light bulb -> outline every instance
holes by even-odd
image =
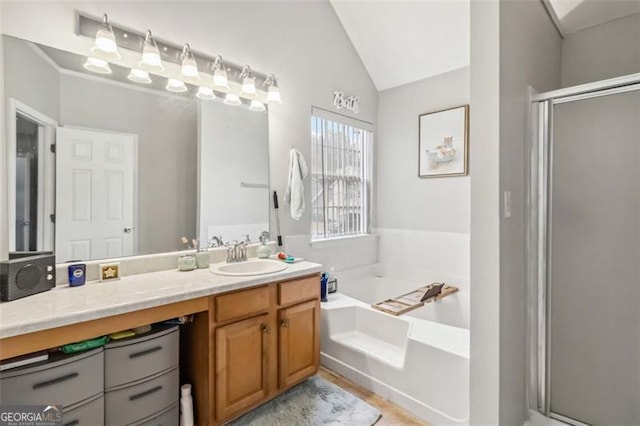
[[[160,55],[159,50],[150,30],[148,30],[146,34],[145,39],[142,56],[142,60],[139,64],[140,67],[149,71],[160,72],[164,70],[161,59]]]
[[[280,93],[278,87],[274,85],[273,85],[269,87],[267,95],[267,103],[281,103]]]
[[[198,88],[198,91],[196,95],[199,99],[206,100],[211,100],[216,98],[216,97],[212,89],[208,87],[204,87],[202,86]]]
[[[217,90],[224,91],[229,91],[230,89],[228,84],[228,80],[226,70],[222,68],[215,71],[213,77],[213,88]]]
[[[257,98],[257,95],[255,83],[255,79],[252,77],[245,77],[243,80],[241,89],[240,96],[250,99],[254,99]]]
[[[265,106],[261,101],[257,100],[252,100],[249,109],[252,111],[259,111],[257,112],[265,111]]]
[[[197,64],[195,60],[194,56],[188,43],[183,47],[182,58],[182,66],[181,77],[190,78],[199,78],[199,74]]]
[[[171,92],[178,93],[182,93],[187,91],[188,90],[184,82],[180,80],[172,78],[169,78],[166,86],[165,89]]]
[[[101,74],[111,74],[112,72],[109,66],[108,62],[101,59],[92,57],[88,57],[84,65],[84,68],[90,71]]]
[[[127,78],[132,81],[137,83],[146,84],[150,84],[152,81],[150,77],[148,72],[143,70],[132,68]]]
[[[96,34],[94,45],[90,50],[94,55],[107,59],[120,59],[121,55],[119,54],[115,36],[106,14],[103,17],[103,21]]]
[[[242,103],[238,96],[238,95],[231,93],[227,93],[225,98],[224,103],[228,105],[237,106],[241,105]]]

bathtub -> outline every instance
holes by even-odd
[[[381,264],[371,268],[362,268],[340,276],[338,292],[329,295],[328,302],[321,303],[322,313],[321,363],[325,366],[364,387],[386,398],[432,424],[468,424],[469,400],[469,340],[468,317],[468,280],[458,277],[444,277],[440,274],[413,270],[413,277],[421,276],[421,280],[410,280],[406,271],[390,271]],[[372,303],[400,295],[432,282],[445,280],[459,286],[459,292],[441,301],[431,303],[401,316],[393,316],[371,308]]]

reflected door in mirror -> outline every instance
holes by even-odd
[[[57,132],[57,172],[56,191],[57,195],[56,216],[56,256],[58,261],[81,260],[129,256],[135,254],[135,174],[137,162],[137,135],[72,128],[59,128]]]

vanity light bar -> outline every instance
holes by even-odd
[[[188,50],[189,59],[193,58],[195,67],[203,72],[213,75],[221,62],[219,57],[213,57],[193,51],[188,44],[184,45],[171,44],[157,39],[154,32],[153,38],[158,49],[162,61],[173,63],[179,66],[184,66],[185,51]],[[241,88],[244,82],[251,83],[256,87],[263,87],[272,88],[269,85],[270,75],[257,72],[246,65],[242,66],[231,63],[225,59],[223,63],[223,71],[228,77],[228,81],[237,83]],[[118,48],[138,52],[142,55],[147,37],[147,31],[142,33],[109,23],[111,28]],[[104,24],[105,18],[97,18],[81,13],[77,13],[76,35],[82,36],[93,39]],[[247,82],[247,68],[251,73]],[[249,101],[253,98],[251,90],[249,92]],[[160,70],[148,70],[152,72],[163,72]],[[267,95],[266,99],[268,104],[270,99]],[[219,91],[218,87],[212,88]],[[245,97],[243,92],[241,97]]]

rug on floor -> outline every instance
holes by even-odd
[[[369,404],[339,387],[317,376],[313,376],[304,382],[298,385],[272,400],[255,409],[232,422],[227,426],[337,426],[341,425],[356,426],[371,426],[381,417],[381,413]]]

